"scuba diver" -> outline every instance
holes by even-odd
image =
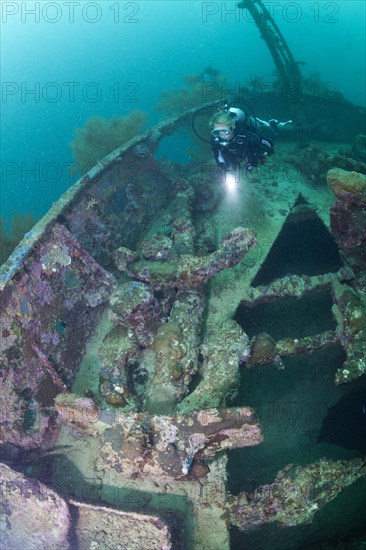
[[[265,162],[267,157],[274,153],[273,144],[278,128],[293,121],[282,122],[272,119],[268,122],[249,115],[238,108],[225,106],[224,109],[216,113],[211,120],[211,125],[213,128],[211,132],[211,146],[216,162],[223,172],[234,170],[244,161],[246,170],[250,172],[256,167]],[[266,128],[266,134],[270,132],[272,137],[262,137],[261,133]]]

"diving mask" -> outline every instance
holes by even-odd
[[[215,129],[211,131],[211,134],[216,138],[220,138],[224,139],[229,137],[232,133],[233,132],[233,128],[229,128],[231,129]]]

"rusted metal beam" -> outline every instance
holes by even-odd
[[[96,437],[98,446],[95,465],[97,470],[112,470],[130,479],[151,479],[157,482],[182,481],[196,479],[208,475],[209,469],[206,461],[214,458],[217,452],[225,450],[260,444],[263,439],[260,426],[254,410],[248,407],[224,409],[213,408],[192,411],[188,414],[176,414],[169,416],[152,415],[137,412],[125,413],[100,410],[95,401],[70,394],[59,394],[55,401],[55,406],[63,421],[82,432]]]
[[[258,28],[262,37],[267,45],[283,83],[284,87],[295,85],[300,85],[302,78],[298,65],[295,61],[293,56],[280,30],[267,9],[261,0],[242,0],[237,6],[241,9],[247,9]]]
[[[251,342],[250,353],[246,361],[246,366],[250,367],[259,364],[275,363],[280,368],[284,368],[281,358],[300,355],[306,355],[318,350],[327,347],[334,346],[340,341],[335,331],[329,330],[322,333],[302,338],[288,338],[275,342],[267,333],[262,333],[254,337]]]

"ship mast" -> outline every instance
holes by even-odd
[[[268,47],[278,71],[284,86],[301,85],[302,81],[302,76],[299,69],[298,64],[294,59],[292,54],[281,32],[265,6],[261,0],[243,0],[236,6],[241,9],[247,9],[259,29],[261,36],[265,41]]]

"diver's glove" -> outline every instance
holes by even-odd
[[[289,120],[285,122],[281,122],[275,119],[271,119],[270,121],[269,119],[269,124],[272,129],[276,131],[277,129],[282,127],[288,124],[292,123],[292,120]]]

